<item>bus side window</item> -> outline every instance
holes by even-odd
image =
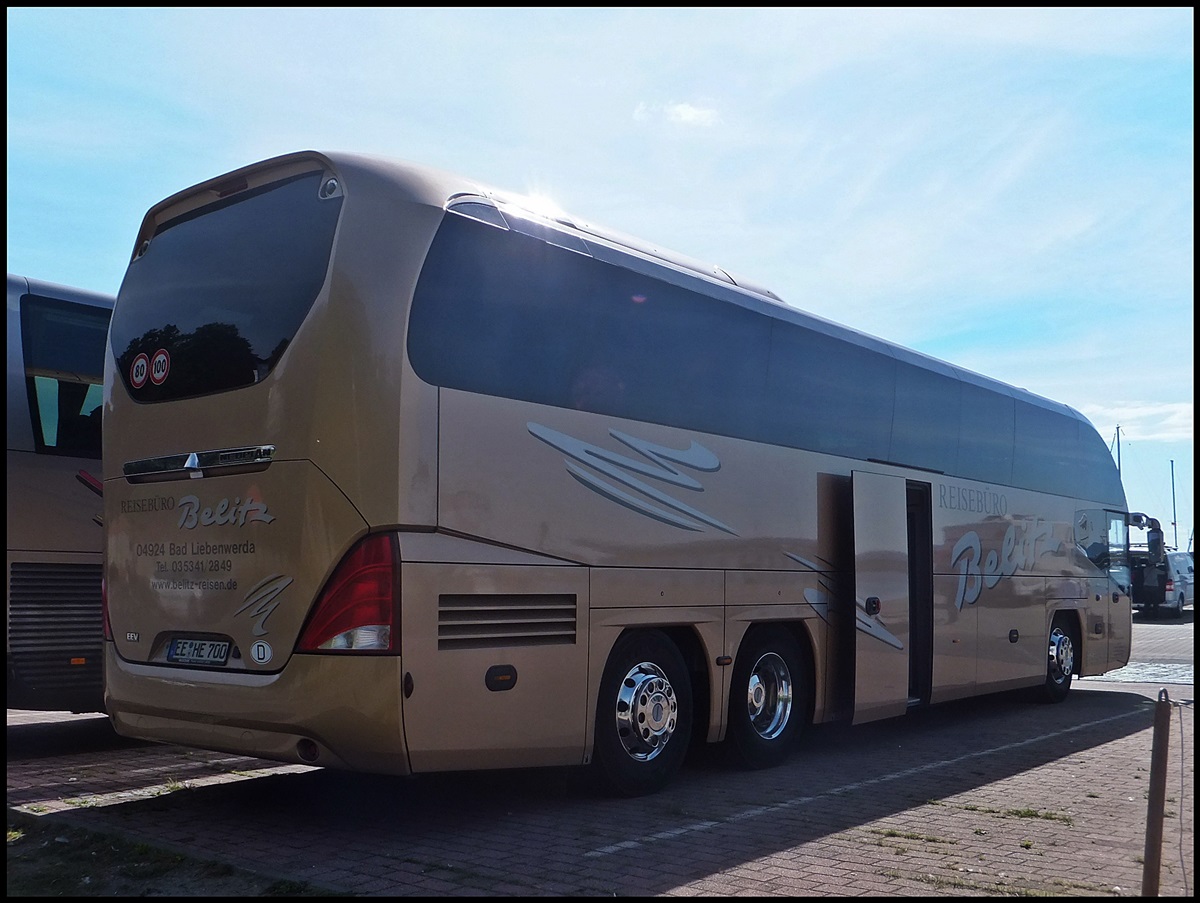
[[[87,400],[90,386],[76,384],[60,384],[59,399],[59,415],[58,446],[60,450],[89,455],[101,446],[101,407],[95,404],[88,411]]]
[[[93,457],[99,453],[101,444],[101,387],[83,382],[67,381],[44,375],[32,376],[31,413],[34,420],[35,435],[41,436],[41,443],[45,449]]]
[[[73,302],[60,298],[25,294],[20,305],[21,345],[30,416],[37,451],[98,459],[101,455],[100,423],[103,394],[103,365],[108,326],[111,314],[109,308]]]
[[[581,368],[576,375],[571,387],[571,403],[573,408],[601,413],[621,413],[623,409],[625,390],[624,380],[613,368],[606,366],[590,366]]]
[[[1108,526],[1107,524],[1108,565],[1109,575],[1125,592],[1129,592],[1133,581],[1130,566],[1128,526],[1126,522],[1126,515],[1120,512],[1107,511]]]
[[[1109,566],[1109,525],[1104,511],[1098,510],[1081,510],[1076,512],[1075,537],[1077,546],[1083,553],[1098,569],[1107,570]]]

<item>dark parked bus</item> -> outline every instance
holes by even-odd
[[[102,562],[101,429],[104,352],[114,297],[9,274],[7,325],[8,360],[7,427],[7,699],[9,708],[103,712]]]

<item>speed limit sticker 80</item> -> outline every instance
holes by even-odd
[[[135,389],[140,389],[145,385],[148,379],[155,385],[161,385],[168,375],[170,368],[170,355],[166,350],[160,348],[154,352],[153,356],[148,357],[145,353],[139,353],[135,358],[130,369],[130,382]]]
[[[149,357],[144,353],[139,353],[135,358],[130,369],[130,382],[134,388],[139,389],[145,385],[149,374]]]

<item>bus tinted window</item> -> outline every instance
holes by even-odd
[[[776,414],[765,422],[762,434],[751,437],[778,444],[866,458],[887,459],[889,451],[896,363],[892,357],[844,340],[790,323],[776,322],[770,347],[769,406]]]
[[[109,324],[110,310],[27,294],[21,306],[21,324],[25,374],[36,451],[99,459],[101,455],[101,411],[105,338]]]
[[[518,233],[499,230],[460,216],[447,216],[430,251],[416,291],[409,344],[415,370],[429,382],[465,390],[720,433],[750,434],[758,430],[757,402],[765,386],[765,349],[771,322],[727,303]]]
[[[1019,400],[1016,409],[1014,460],[1014,481],[1021,485],[1043,492],[1062,492],[1063,488],[1075,485],[1079,468],[1079,421],[1060,412]]]
[[[1010,395],[963,380],[961,384],[961,395],[958,472],[961,476],[1005,485],[1012,484],[1016,400]]]
[[[897,366],[895,411],[889,460],[902,464],[909,464],[944,473],[956,473],[958,466],[961,384],[956,378],[908,364]]]
[[[800,320],[791,311],[773,316],[730,301],[725,290],[660,267],[664,279],[653,277],[655,265],[624,266],[459,215],[447,215],[435,236],[415,291],[407,346],[414,369],[426,382],[447,387],[869,460],[886,461],[1001,484],[1107,500],[1124,498],[1118,479],[1099,454],[1081,447],[1080,416],[1061,405],[1048,407],[1035,399],[1017,402],[1008,387],[973,375],[962,376],[952,366],[811,317]]]
[[[124,315],[114,324],[111,341],[121,377],[134,399],[145,402],[190,397],[252,385],[272,371],[323,285],[342,198],[321,199],[318,192],[323,174],[315,172],[235,195],[223,203],[206,206],[199,215],[172,220],[153,237],[144,253],[131,262],[119,294]],[[159,382],[155,376],[131,378],[131,369],[141,353],[151,361],[159,350],[166,350],[169,370]]]

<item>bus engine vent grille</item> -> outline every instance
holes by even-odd
[[[29,689],[49,692],[101,688],[103,669],[102,564],[89,564],[12,562],[10,570],[9,641],[10,666],[21,683]]]
[[[438,615],[438,650],[575,644],[577,635],[577,600],[574,594],[444,594],[439,596]]]

